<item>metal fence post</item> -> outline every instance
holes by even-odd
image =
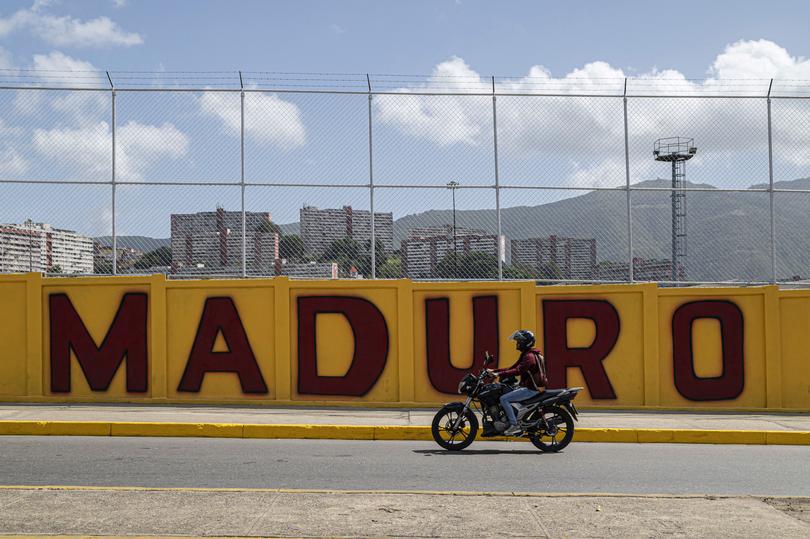
[[[239,70],[240,86],[240,176],[241,198],[241,230],[242,236],[241,247],[242,277],[247,277],[247,272],[246,223],[245,192],[245,163],[244,159],[245,149],[245,116],[244,112],[245,94],[243,85],[242,72]]]
[[[505,258],[505,252],[501,245],[502,233],[501,217],[500,198],[499,169],[498,141],[497,128],[497,113],[494,76],[491,77],[492,89],[492,103],[493,125],[494,158],[495,176],[495,192],[497,231],[496,235],[498,279],[503,280],[503,258]]]
[[[624,140],[625,175],[626,177],[626,201],[627,223],[628,245],[629,279],[631,283],[635,281],[634,276],[634,267],[632,221],[632,202],[631,197],[630,174],[629,151],[628,118],[627,105],[628,101],[627,96],[627,77],[624,81],[623,102]]]
[[[771,281],[774,285],[777,281],[776,272],[775,227],[774,202],[774,186],[773,163],[772,129],[771,108],[771,94],[773,79],[771,79],[769,84],[766,102],[767,102],[768,154],[769,180],[769,212],[770,222],[771,272]]]
[[[367,73],[368,99],[368,145],[369,167],[369,185],[370,207],[370,233],[371,237],[370,241],[371,275],[371,279],[376,279],[376,235],[375,220],[374,193],[373,164],[372,124],[372,90],[370,82],[370,77]]]
[[[111,233],[112,255],[112,274],[117,275],[117,245],[116,222],[116,91],[108,70],[106,74],[111,87],[111,185]]]

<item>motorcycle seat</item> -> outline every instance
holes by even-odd
[[[566,392],[568,389],[557,389],[555,390],[547,390],[520,402],[523,404],[532,404],[552,398],[556,397]]]

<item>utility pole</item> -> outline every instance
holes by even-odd
[[[452,217],[453,221],[452,228],[453,250],[454,254],[454,270],[457,275],[457,262],[456,221],[456,214],[455,191],[459,187],[459,182],[455,181],[451,181],[447,183],[447,187],[451,190],[452,196]]]

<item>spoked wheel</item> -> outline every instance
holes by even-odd
[[[549,427],[547,431],[531,433],[529,437],[534,446],[544,452],[557,452],[562,450],[569,444],[573,437],[574,431],[574,420],[568,411],[562,407],[554,406],[540,410]]]
[[[479,427],[477,418],[471,410],[467,410],[462,417],[463,406],[459,404],[445,406],[437,412],[433,420],[431,429],[434,440],[443,448],[452,451],[459,451],[469,446],[475,439]],[[455,429],[454,426],[461,415],[461,420]]]

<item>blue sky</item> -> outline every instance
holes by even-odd
[[[760,93],[769,77],[810,80],[810,43],[807,39],[808,2],[680,2],[665,5],[638,1],[592,2],[479,2],[464,0],[410,2],[74,0],[10,1],[0,4],[0,66],[10,81],[33,81],[52,70],[175,71],[254,71],[402,74],[427,76],[403,87],[432,91],[450,79],[483,85],[491,73],[503,77],[502,90],[524,91],[566,83],[570,89],[607,87],[625,76],[645,76],[663,88],[686,92],[711,91],[721,85]],[[535,101],[504,97],[499,101],[500,169],[503,184],[522,186],[614,187],[624,182],[621,100],[577,99]],[[248,180],[354,184],[367,182],[366,96],[326,96],[250,93],[246,99],[246,173]],[[239,181],[238,95],[212,94],[118,94],[119,179],[174,181]],[[375,175],[377,183],[420,185],[458,180],[466,187],[492,185],[494,165],[491,144],[491,101],[487,98],[433,98],[386,96],[375,99]],[[0,91],[0,175],[7,179],[108,180],[109,95]],[[767,181],[765,110],[761,101],[692,100],[668,101],[638,99],[629,101],[632,182],[667,175],[649,157],[656,136],[693,135],[701,151],[690,167],[692,180],[736,189]],[[29,218],[100,235],[110,229],[108,186],[3,186],[0,222],[16,222]],[[170,212],[209,210],[217,204],[238,209],[239,188],[182,188],[134,186],[120,187],[117,220],[119,233],[167,236]],[[368,194],[359,188],[250,188],[247,208],[272,212],[278,222],[293,222],[301,205],[368,207]],[[774,101],[776,180],[810,176],[808,106],[801,102]],[[402,215],[451,206],[446,191],[380,189],[376,209]],[[504,203],[533,205],[568,196],[555,191],[514,191],[505,194]],[[494,196],[490,190],[470,189],[458,193],[459,208],[494,208]],[[202,84],[218,81],[212,73]]]

